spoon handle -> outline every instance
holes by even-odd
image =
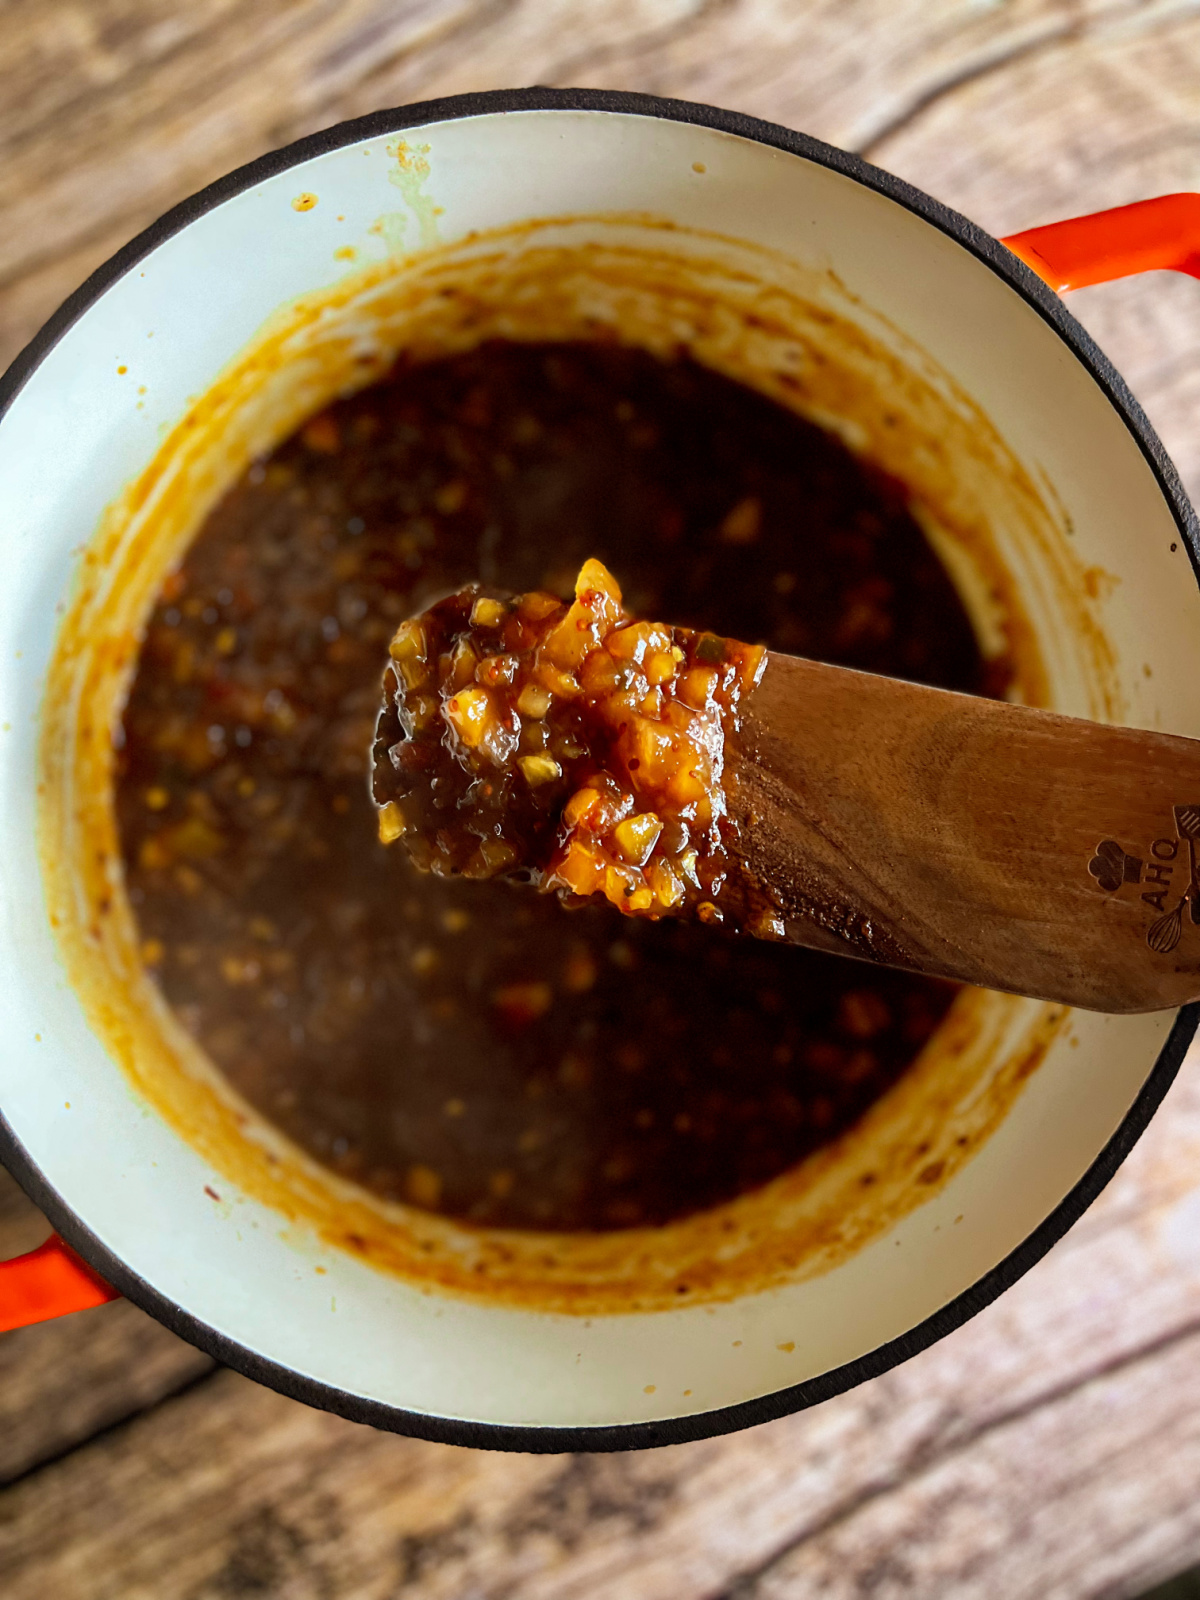
[[[1172,1007],[1200,997],[1200,897],[1195,863],[1200,827],[1200,740],[1096,723],[772,654],[762,682],[745,703],[742,727],[730,764],[733,815],[740,824],[745,864],[777,894],[788,940],[882,963],[1106,1012],[1140,1012]]]

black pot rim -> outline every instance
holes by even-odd
[[[918,1325],[857,1359],[795,1385],[740,1403],[677,1418],[602,1426],[534,1426],[485,1423],[415,1412],[376,1401],[298,1373],[249,1349],[189,1314],[110,1252],[61,1198],[0,1114],[0,1159],[63,1238],[116,1289],[175,1333],[241,1374],[292,1398],[360,1423],[449,1445],[530,1452],[605,1451],[652,1447],[710,1438],[797,1412],[878,1376],[938,1341],[987,1306],[1038,1262],[1097,1197],[1142,1134],[1174,1078],[1200,1021],[1200,1002],[1180,1009],[1154,1066],[1121,1124],[1078,1183],[1032,1233],[994,1268]],[[578,110],[671,120],[740,136],[825,166],[894,201],[957,241],[1007,282],[1056,332],[1105,393],[1144,455],[1173,514],[1194,571],[1200,579],[1200,527],[1174,466],[1121,376],[1053,293],[1025,264],[975,224],[907,183],[845,151],[774,124],[705,105],[628,92],[533,87],[454,96],[378,112],[322,130],[231,172],[167,212],[93,273],[62,305],[0,378],[0,420],[47,354],[108,287],[166,240],[227,199],[317,155],[361,141],[436,122],[493,114]]]

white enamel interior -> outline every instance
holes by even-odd
[[[148,462],[164,432],[282,302],[335,281],[346,269],[333,252],[347,243],[381,255],[385,243],[369,227],[387,213],[389,242],[421,243],[421,219],[390,180],[395,168],[380,138],[323,154],[217,206],[163,244],[105,292],[47,355],[0,424],[0,828],[5,860],[0,899],[0,1107],[26,1150],[57,1192],[111,1251],[184,1310],[251,1350],[337,1388],[421,1413],[499,1423],[554,1425],[620,1424],[729,1406],[831,1369],[903,1333],[976,1281],[1048,1215],[1094,1159],[1134,1099],[1170,1029],[1171,1016],[1105,1018],[1077,1013],[990,1143],[943,1191],[893,1231],[823,1278],[722,1306],[590,1320],[476,1307],[419,1292],[316,1243],[231,1187],[139,1102],[87,1026],[58,959],[46,917],[34,846],[35,741],[43,676],[78,555],[104,508]],[[1078,554],[1118,579],[1104,605],[1129,722],[1200,736],[1200,596],[1169,509],[1122,419],[1065,344],[1018,295],[956,243],[897,204],[809,161],[717,131],[640,116],[543,111],[480,116],[421,128],[441,239],[544,215],[645,212],[774,248],[808,264],[832,267],[851,290],[927,350],[982,407],[1019,459],[1052,487],[1073,521]],[[1060,710],[1087,712],[1085,695],[1065,666],[1051,685]],[[308,213],[290,204],[302,190],[319,196]],[[204,1195],[206,1182],[221,1187],[221,1206]]]

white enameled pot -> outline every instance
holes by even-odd
[[[999,997],[972,1034],[976,1071],[960,1103],[930,1101],[944,1124],[1005,1079],[1000,1109],[959,1162],[916,1163],[894,1182],[891,1209],[791,1273],[719,1283],[680,1305],[597,1303],[590,1313],[432,1287],[338,1245],[197,1136],[129,1068],[95,975],[81,987],[69,939],[68,862],[44,854],[71,834],[42,816],[47,715],[70,732],[72,709],[46,703],[62,683],[62,616],[110,572],[126,582],[142,506],[129,494],[228,376],[274,339],[259,423],[228,422],[227,472],[350,379],[353,360],[369,375],[421,317],[428,348],[469,338],[403,289],[465,272],[481,302],[508,292],[514,310],[491,303],[481,321],[518,337],[608,322],[659,349],[681,344],[787,398],[907,479],[986,639],[1013,649],[1022,693],[1065,711],[1200,736],[1200,607],[1195,519],[1166,457],[1123,382],[1034,271],[1001,244],[902,182],[802,136],[725,112],[637,96],[535,90],[477,96],[379,114],[320,134],[240,170],[170,213],[89,280],[17,361],[0,386],[0,1031],[0,1155],[67,1241],[106,1281],[222,1361],[290,1394],[362,1421],[452,1442],[533,1450],[653,1445],[724,1431],[811,1404],[883,1370],[956,1327],[1027,1270],[1094,1198],[1147,1123],[1196,1028],[1196,1011],[1129,1018],[1057,1014]],[[827,1164],[753,1214],[785,1236],[832,1174]],[[314,378],[311,343],[332,327],[341,339],[337,381]],[[306,305],[305,338],[276,335]]]

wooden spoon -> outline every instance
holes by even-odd
[[[1143,1012],[1200,999],[1200,741],[1081,720],[771,653],[760,685],[746,697],[727,772],[731,813],[740,823],[745,866],[774,892],[790,941],[895,966],[1107,1012]]]
[[[592,559],[582,567],[572,605],[546,593],[500,598],[470,587],[402,625],[391,643],[373,759],[382,840],[402,838],[418,867],[477,878],[509,873],[574,898],[602,894],[627,914],[683,916],[893,966],[1107,1012],[1153,1011],[1200,998],[1200,741],[1065,717],[782,655],[703,632],[628,618],[615,577]]]

